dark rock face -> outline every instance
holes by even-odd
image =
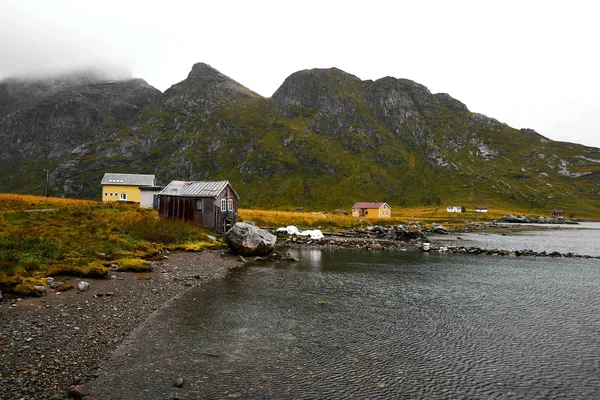
[[[552,142],[538,134],[516,130],[491,118],[470,112],[464,104],[447,94],[433,94],[424,86],[406,79],[384,78],[367,82],[336,68],[305,70],[290,75],[271,98],[264,98],[206,64],[195,63],[187,78],[161,93],[141,80],[114,80],[98,74],[69,76],[43,80],[3,80],[0,88],[0,192],[44,194],[45,170],[49,170],[49,195],[99,199],[98,183],[104,172],[155,173],[162,185],[172,180],[231,179],[247,207],[306,206],[334,209],[369,194],[398,205],[438,205],[447,199],[438,189],[451,180],[453,188],[460,188],[508,203],[519,201],[529,207],[553,196],[574,200],[600,192],[598,169],[599,149]],[[565,188],[566,193],[554,193],[556,187]]]
[[[447,107],[459,113],[468,113],[469,111],[466,105],[458,100],[453,98],[447,93],[439,93],[434,95],[434,97]]]
[[[88,84],[111,81],[116,80],[102,71],[90,69],[92,70],[84,70],[74,71],[68,74],[51,76],[43,78],[39,77],[19,78],[10,78],[0,81],[0,118],[10,113],[30,106],[43,97],[49,97],[69,87]]]
[[[260,96],[208,65],[203,63],[198,63],[193,66],[191,71],[186,79],[170,87],[162,96],[162,102],[164,106],[178,110],[192,116],[196,114],[200,111],[204,113],[213,113],[221,104],[225,102],[242,98],[255,97]]]
[[[318,114],[331,115],[336,115],[349,113],[353,111],[351,95],[356,94],[360,91],[361,83],[360,79],[336,68],[330,69],[315,69],[296,72],[286,79],[273,95],[273,100],[284,117],[293,118],[301,115],[302,110],[307,108],[316,110]]]
[[[156,100],[160,92],[150,86],[144,80],[136,80],[79,84],[65,87],[61,90],[46,92],[41,97],[27,101],[26,106],[3,117],[0,121],[0,158],[9,158],[19,153],[34,156],[46,155],[50,158],[67,155],[80,145],[95,139],[102,139],[106,132],[117,126],[119,121],[127,121],[138,112]]]
[[[242,256],[265,256],[271,253],[274,249],[276,241],[276,236],[268,232],[253,225],[241,222],[237,222],[224,236],[224,239],[233,252]]]
[[[136,114],[158,99],[160,92],[140,79],[135,79],[120,81],[100,81],[95,77],[86,78],[79,76],[70,80],[66,78],[46,81],[25,81],[11,80],[0,82],[0,109],[4,114],[0,119],[0,163],[4,172],[0,180],[0,186],[3,191],[19,190],[23,183],[18,177],[40,175],[42,168],[51,169],[50,181],[55,183],[52,192],[56,195],[74,193],[82,188],[70,184],[68,176],[81,173],[86,171],[70,171],[64,177],[59,164],[73,156],[98,156],[108,136],[117,132]]]
[[[287,118],[307,118],[307,128],[311,131],[340,142],[348,151],[359,152],[361,148],[373,149],[380,140],[378,136],[378,129],[369,122],[370,117],[363,101],[363,82],[357,77],[335,68],[306,70],[295,73],[288,77],[277,91],[273,94],[273,100],[279,112]],[[330,174],[336,169],[326,162],[321,161],[319,167],[322,172]],[[312,166],[306,165],[307,170]]]

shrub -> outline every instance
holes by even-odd
[[[197,225],[179,220],[167,219],[160,219],[152,214],[146,214],[137,216],[124,223],[122,229],[126,231],[132,236],[138,239],[153,243],[160,243],[165,245],[174,244],[180,244],[192,241],[198,241],[202,238],[206,237],[203,229]]]

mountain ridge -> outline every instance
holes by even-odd
[[[583,145],[555,142],[530,129],[517,130],[490,117],[470,112],[465,104],[445,93],[432,94],[425,86],[410,80],[390,77],[366,81],[336,68],[301,70],[290,75],[269,99],[261,96],[204,63],[195,63],[187,77],[162,93],[142,80],[81,83],[44,96],[32,90],[24,91],[23,100],[7,97],[6,80],[0,81],[0,110],[18,109],[0,116],[0,165],[10,172],[0,179],[0,190],[27,193],[40,191],[39,168],[51,170],[51,194],[99,199],[98,182],[102,172],[154,173],[165,183],[172,179],[229,179],[242,196],[242,206],[286,208],[300,206],[310,209],[347,207],[357,201],[380,199],[394,205],[439,205],[450,202],[513,204],[534,209],[574,206],[588,214],[599,211],[600,149]]]

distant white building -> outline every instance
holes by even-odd
[[[486,206],[476,206],[476,210],[475,211],[479,213],[487,213],[488,211],[488,207]]]
[[[447,206],[447,212],[462,212],[463,208],[462,206]]]

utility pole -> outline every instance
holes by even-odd
[[[47,169],[43,169],[46,173],[45,191],[45,197],[48,197],[48,193],[49,175],[49,170]]]

